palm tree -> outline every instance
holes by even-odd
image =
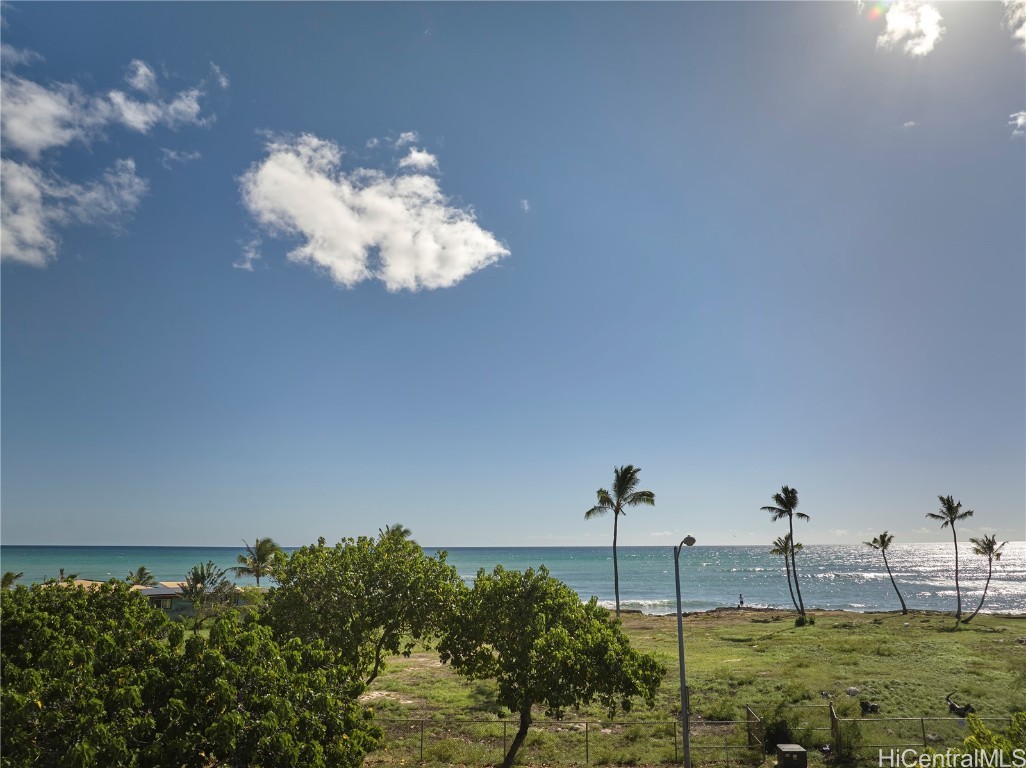
[[[273,577],[273,569],[275,554],[280,551],[280,548],[270,537],[262,539],[258,537],[251,548],[243,539],[248,554],[238,554],[237,559],[239,566],[230,569],[238,576],[255,576],[257,588],[260,584],[260,578],[264,576]]]
[[[2,585],[0,588],[5,589],[11,588],[19,579],[23,577],[23,572],[15,573],[11,571],[6,571],[2,577]]]
[[[618,522],[619,516],[625,515],[625,508],[640,505],[655,505],[655,493],[646,490],[640,491],[635,490],[638,484],[638,474],[641,470],[631,465],[614,468],[614,482],[611,491],[601,488],[597,492],[597,504],[585,513],[586,520],[612,511],[614,514],[613,561],[614,567],[614,581],[616,616],[620,616],[620,606],[617,552]]]
[[[791,550],[790,541],[790,534],[778,538],[774,542],[769,554],[778,555],[783,555],[790,595],[796,611],[798,610],[798,604],[796,600],[791,577],[791,569],[790,562],[788,558]],[[796,543],[794,547],[797,552],[804,547],[801,543]]]
[[[939,512],[925,514],[927,518],[941,521],[941,528],[951,526],[955,550],[955,577],[957,604],[956,622],[960,621],[962,613],[959,580],[959,564],[957,538],[955,526],[956,522],[970,517],[974,514],[973,510],[961,511],[961,501],[955,502],[952,496],[937,496],[942,505]]]
[[[134,571],[129,573],[125,580],[131,585],[136,586],[154,586],[158,583],[152,573],[144,566],[141,566]]]
[[[893,540],[893,536],[886,531],[871,541],[863,542],[868,546],[875,550],[879,550],[883,557],[887,571],[893,586],[897,594],[902,607],[902,614],[907,615],[908,611],[906,605],[900,592],[897,587],[887,559],[886,552]]]
[[[760,509],[770,512],[774,522],[787,517],[789,524],[789,541],[793,543],[793,518],[806,521],[811,518],[806,514],[795,511],[799,503],[797,490],[784,485],[779,493],[774,494],[773,499],[776,506],[765,506]],[[790,546],[790,552],[792,571],[794,575],[794,584],[798,600],[798,608],[802,623],[805,623],[806,615],[803,600],[801,595],[795,558],[795,546]]]
[[[379,535],[381,539],[390,538],[396,538],[402,540],[408,540],[412,541],[412,530],[401,523],[397,523],[390,525],[386,525],[384,529],[379,529]]]
[[[1008,542],[997,543],[995,535],[985,536],[980,539],[972,538],[970,540],[974,546],[973,549],[974,554],[988,556],[988,575],[982,597],[979,606],[968,618],[964,619],[962,623],[968,624],[977,614],[983,606],[991,578],[993,562],[1001,559],[1002,549]]]

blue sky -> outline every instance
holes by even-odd
[[[617,464],[636,464],[657,506],[629,513],[620,529],[623,544],[671,544],[691,532],[704,544],[764,543],[783,533],[760,509],[784,483],[799,489],[804,543],[859,542],[889,529],[899,542],[949,539],[926,515],[949,493],[977,512],[959,532],[1026,538],[1026,140],[1026,5],[1016,3],[342,4],[7,4],[3,5],[2,541],[12,544],[227,544],[268,534],[286,546],[371,532],[399,519],[427,546],[607,544],[613,521],[582,519]]]

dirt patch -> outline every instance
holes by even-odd
[[[400,694],[396,692],[381,690],[376,690],[362,694],[358,699],[361,704],[368,704],[380,699],[389,699],[394,700],[401,704],[408,705],[416,703],[411,699],[402,698]]]

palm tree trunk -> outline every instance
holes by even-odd
[[[806,614],[801,594],[795,557],[795,552],[793,532],[793,518],[789,515],[790,551],[792,569],[794,576],[794,584],[798,599],[798,609],[802,619],[806,619]]]
[[[955,577],[957,602],[956,617],[956,625],[961,619],[962,611],[961,604],[961,600],[959,580],[959,560],[957,544],[957,536],[954,522],[951,523],[955,550]]]
[[[790,595],[796,611],[798,611],[798,604],[795,595],[792,583],[790,567],[790,563],[788,559],[788,553],[784,552],[785,567]]]
[[[614,572],[615,609],[617,618],[620,618],[620,601],[618,575],[617,546],[618,524],[619,513],[614,510],[614,531],[613,550]]]
[[[903,615],[907,615],[908,611],[906,605],[900,592],[897,587],[887,560],[885,550],[881,549],[884,560],[890,579],[900,601]]]
[[[531,721],[531,709],[529,705],[520,713],[520,722],[518,730],[503,761],[502,768],[511,768],[515,759],[517,752],[526,738]]]
[[[962,623],[968,624],[979,612],[984,603],[992,574],[992,567],[993,559],[990,557],[988,565],[988,576],[980,603],[975,611],[967,618],[962,621]]]

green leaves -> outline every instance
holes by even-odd
[[[123,583],[111,582],[91,590],[60,584],[20,587],[2,594],[3,632],[0,639],[4,727],[0,735],[3,765],[174,766],[357,766],[379,737],[368,712],[355,701],[360,689],[351,685],[352,672],[320,644],[279,646],[266,626],[240,626],[231,615],[222,616],[212,625],[209,639],[194,635],[183,645],[183,631]]]

